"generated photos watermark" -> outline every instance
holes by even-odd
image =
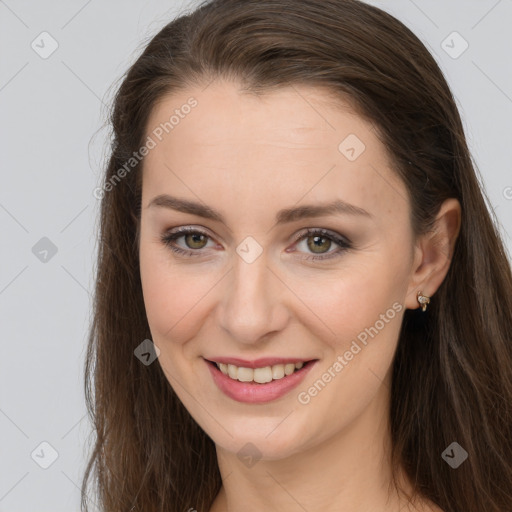
[[[194,97],[190,97],[184,104],[174,110],[174,114],[170,116],[168,121],[159,124],[147,137],[145,142],[138,150],[133,152],[131,157],[100,187],[96,187],[93,191],[93,196],[97,199],[102,199],[106,193],[111,191],[123,178],[133,170],[144,157],[162,141],[164,134],[168,134],[198,105],[198,101]]]
[[[397,314],[402,311],[403,305],[396,301],[385,313],[380,315],[379,319],[371,326],[360,332],[352,342],[349,348],[342,355],[338,355],[336,359],[333,363],[320,377],[317,381],[305,391],[301,391],[297,396],[298,402],[304,405],[309,404],[312,398],[318,395],[349,363],[368,344],[369,338],[373,339]]]

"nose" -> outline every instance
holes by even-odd
[[[262,339],[283,330],[289,319],[290,313],[285,301],[289,291],[277,275],[276,271],[270,268],[264,252],[254,261],[249,263],[235,254],[233,267],[226,277],[222,300],[219,305],[218,316],[220,326],[237,342],[249,345],[261,342]]]

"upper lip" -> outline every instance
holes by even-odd
[[[218,356],[220,357],[213,357],[207,360],[217,363],[230,364],[240,367],[250,368],[254,369],[281,364],[285,365],[285,364],[301,362],[305,363],[313,359],[294,358],[290,357],[286,358],[272,357],[266,357],[257,359],[250,361],[239,358],[225,357]]]

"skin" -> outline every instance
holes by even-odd
[[[405,186],[392,170],[389,157],[371,125],[341,103],[337,109],[325,90],[303,86],[282,88],[259,97],[240,92],[240,84],[219,80],[206,87],[192,88],[167,96],[155,107],[148,123],[148,134],[193,95],[199,103],[144,159],[140,248],[141,276],[147,315],[153,339],[160,352],[158,361],[176,393],[199,425],[215,443],[223,485],[210,511],[356,511],[441,510],[421,499],[412,507],[390,485],[389,392],[392,363],[404,310],[418,308],[417,291],[432,297],[447,273],[460,223],[460,204],[451,198],[442,205],[434,232],[415,240],[409,221],[410,206]],[[279,399],[265,404],[243,404],[229,398],[216,387],[204,360],[226,355],[248,359],[270,356],[320,360],[298,387]],[[365,329],[371,326],[396,303],[403,307],[308,404],[299,403],[298,394],[309,389]],[[372,217],[333,214],[276,225],[274,217],[279,209],[328,202],[339,198],[368,211]],[[156,196],[163,193],[205,204],[223,213],[225,223],[148,204]],[[322,262],[304,259],[341,250],[335,242],[322,241],[317,253],[311,249],[312,236],[295,243],[294,236],[307,228],[324,228],[349,238],[354,247]],[[180,248],[202,253],[195,257],[178,256],[162,243],[160,236],[179,226],[194,226],[210,236],[201,243],[184,236],[173,242]],[[254,262],[248,264],[235,250],[248,235],[254,238],[264,251]],[[351,133],[365,143],[365,150],[352,162],[337,147]],[[236,454],[248,442],[256,446],[262,458],[249,468]],[[407,491],[410,484],[402,474],[400,482]]]

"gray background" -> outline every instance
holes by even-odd
[[[83,362],[91,302],[92,278],[96,245],[96,219],[99,203],[91,193],[99,185],[101,169],[108,151],[108,131],[104,128],[106,108],[114,91],[112,87],[147,42],[176,13],[194,6],[197,2],[94,0],[52,1],[0,0],[0,108],[2,152],[0,200],[0,224],[3,242],[0,254],[0,307],[2,338],[0,365],[0,512],[79,511],[81,477],[84,469],[90,427],[85,411],[83,388]],[[471,150],[510,252],[512,227],[512,100],[511,37],[512,0],[395,0],[386,2],[372,2],[398,17],[427,44],[447,77],[460,108]],[[59,47],[47,58],[40,57],[55,44]],[[470,46],[460,55],[465,39]]]

